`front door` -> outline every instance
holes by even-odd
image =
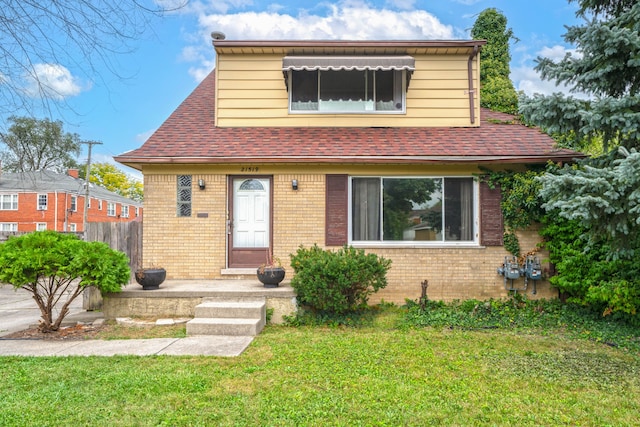
[[[271,177],[231,177],[229,182],[230,192],[229,202],[228,259],[229,268],[236,268],[257,267],[266,261],[271,246]]]

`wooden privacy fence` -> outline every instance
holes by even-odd
[[[142,236],[143,226],[142,222],[135,222],[118,222],[88,223],[86,240],[103,242],[109,245],[113,249],[123,252],[128,256],[130,261],[129,265],[133,273],[142,260]],[[0,242],[6,241],[11,236],[17,236],[25,234],[27,232],[0,232]],[[83,233],[75,233],[81,238],[83,237]]]
[[[131,222],[119,222],[87,223],[87,241],[97,241],[106,243],[113,249],[123,252],[130,258],[130,265],[132,274],[141,263],[142,259],[142,238],[143,226],[142,222],[133,221]]]

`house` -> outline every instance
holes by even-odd
[[[168,278],[191,279],[254,277],[255,269],[272,254],[286,263],[300,245],[336,248],[348,244],[393,260],[386,287],[375,298],[398,303],[420,297],[422,281],[429,280],[428,297],[445,300],[507,296],[506,281],[496,273],[505,256],[499,192],[476,179],[482,168],[522,168],[529,164],[571,161],[578,153],[554,148],[554,140],[537,129],[513,123],[513,117],[479,108],[479,53],[485,41],[239,41],[216,38],[213,42],[216,54],[216,67],[140,148],[117,156],[116,160],[144,173],[145,205],[144,261],[167,268]],[[524,252],[534,248],[539,236],[531,230],[520,237]],[[537,285],[538,298],[556,295],[545,280]]]
[[[13,173],[0,173],[0,232],[26,232],[40,230],[51,230],[67,232],[83,232],[86,190],[85,181],[79,178],[77,169],[72,169],[65,174],[48,171]],[[86,222],[123,222],[141,220],[143,213],[142,203],[129,199],[93,184],[89,188],[89,203]]]

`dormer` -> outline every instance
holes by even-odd
[[[215,124],[219,127],[454,127],[479,126],[479,50],[485,41],[245,41],[213,40],[216,53],[216,83]]]

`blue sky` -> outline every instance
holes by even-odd
[[[467,39],[478,13],[492,6],[504,13],[519,42],[512,45],[511,77],[517,90],[522,90],[529,94],[559,91],[552,83],[540,81],[533,69],[535,56],[561,57],[573,47],[565,44],[562,38],[566,27],[579,22],[575,16],[576,5],[562,0],[539,0],[535,2],[520,0],[333,0],[322,2],[312,2],[297,0],[272,1],[250,0],[201,0],[190,2],[186,8],[153,21],[149,32],[133,44],[135,51],[115,58],[114,64],[122,78],[112,75],[106,70],[98,70],[102,78],[93,78],[70,64],[57,64],[58,92],[65,95],[65,102],[74,112],[66,111],[60,117],[65,124],[65,130],[79,134],[82,139],[101,141],[102,145],[94,146],[92,161],[112,161],[112,156],[137,148],[152,134],[213,67],[214,56],[210,35],[213,30],[225,32],[227,39],[372,39],[381,40],[404,39]],[[166,3],[180,0],[161,0]],[[85,152],[80,160],[87,160]]]

